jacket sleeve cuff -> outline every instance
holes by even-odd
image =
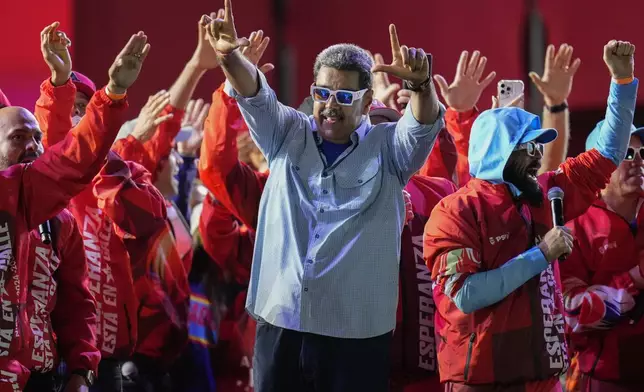
[[[258,77],[257,77],[259,88],[255,96],[247,97],[242,96],[235,90],[230,82],[226,79],[224,87],[224,92],[229,96],[239,102],[245,102],[252,105],[256,106],[260,106],[269,100],[271,97],[272,90],[269,85],[263,73],[257,70]]]
[[[51,79],[47,78],[41,85],[40,88],[43,93],[55,99],[58,99],[75,95],[76,91],[76,87],[71,78],[67,80],[67,82],[59,86],[55,86],[51,83]]]
[[[456,122],[460,123],[465,122],[469,120],[478,115],[479,111],[476,107],[464,112],[459,112],[450,107],[448,107],[445,114],[445,118],[446,122]]]

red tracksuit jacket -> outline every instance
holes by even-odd
[[[179,213],[172,204],[165,201],[166,222],[154,226],[151,238],[141,237],[137,240],[125,240],[126,247],[132,259],[138,267],[133,269],[136,294],[141,306],[138,316],[138,342],[135,352],[157,360],[159,365],[166,369],[177,358],[188,341],[188,330],[187,326],[190,296],[190,290],[187,278],[193,255],[190,234],[180,220]],[[151,175],[150,182],[155,183],[159,162],[168,157],[173,146],[175,136],[179,132],[184,111],[168,105],[160,115],[174,113],[174,117],[159,126],[150,140],[142,143],[132,136],[117,140],[113,148],[124,160],[140,163]]]
[[[470,274],[501,267],[506,262],[538,243],[552,226],[550,204],[546,201],[540,209],[526,204],[517,205],[506,184],[495,184],[473,178],[467,185],[441,201],[433,211],[426,227],[424,238],[424,257],[438,286],[435,296],[440,321],[438,354],[441,380],[469,384],[511,384],[543,381],[543,387],[554,386],[558,380],[554,378],[565,371],[569,363],[564,333],[563,304],[559,280],[559,266],[556,262],[496,304],[467,314],[462,313],[445,293],[445,285],[453,270],[459,273],[452,292],[456,292]],[[558,171],[542,174],[538,179],[545,192],[553,186],[560,186],[565,192],[565,221],[574,219],[585,211],[608,181],[615,165],[595,149],[563,162]]]
[[[560,265],[564,296],[565,314],[570,334],[572,352],[578,353],[578,366],[582,372],[600,380],[635,384],[631,387],[644,391],[642,353],[644,349],[644,320],[632,321],[632,313],[637,303],[641,308],[643,299],[639,290],[635,288],[629,270],[639,265],[644,251],[644,209],[641,201],[634,228],[621,216],[610,210],[602,200],[597,200],[584,214],[567,225],[573,230],[576,239],[572,254]]]
[[[44,373],[55,369],[61,356],[70,370],[85,369],[96,371],[101,357],[100,352],[96,347],[96,337],[94,331],[96,320],[96,303],[88,287],[87,265],[83,248],[83,241],[73,216],[68,210],[64,210],[51,220],[52,244],[46,245],[42,242],[38,230],[32,230],[28,238],[29,256],[29,292],[27,310],[33,335],[32,348],[23,362],[30,370]]]
[[[33,163],[14,165],[0,174],[0,206],[0,284],[4,285],[0,293],[4,309],[0,318],[0,391],[14,391],[23,389],[29,375],[28,364],[19,363],[24,358],[32,357],[34,346],[30,343],[35,340],[27,311],[30,294],[28,280],[30,275],[29,238],[38,225],[55,216],[68,205],[73,197],[87,187],[100,169],[118,131],[123,122],[123,116],[128,104],[125,100],[113,102],[103,90],[99,90],[89,101],[85,118],[69,133],[69,128],[62,130],[67,134],[59,143],[51,147]],[[84,336],[85,325],[69,325],[67,333],[73,336]]]
[[[90,289],[96,298],[98,310],[97,327],[97,344],[104,358],[111,357],[122,359],[128,358],[133,351],[137,340],[139,300],[135,294],[131,268],[135,265],[145,263],[144,259],[131,259],[123,239],[146,241],[161,226],[165,226],[166,211],[163,197],[151,184],[150,174],[138,164],[123,161],[114,153],[110,153],[108,160],[94,180],[93,184],[72,200],[70,207],[82,233],[89,270]],[[63,86],[53,87],[48,80],[41,85],[41,95],[37,103],[36,114],[44,134],[43,142],[47,148],[62,138],[66,127],[71,127],[70,115],[76,91],[73,83],[69,82]]]

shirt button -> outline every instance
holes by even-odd
[[[299,166],[295,166],[296,171],[299,171],[300,170]]]
[[[328,190],[323,190],[323,194],[328,194]]]
[[[317,239],[321,236],[319,234],[315,234],[315,238]]]
[[[308,292],[308,288],[304,288],[304,291],[307,292]]]
[[[319,211],[320,213],[324,213],[324,209],[322,207]]]
[[[358,184],[359,182],[360,184],[364,181],[362,180],[358,180]]]
[[[323,172],[322,175],[324,177],[326,177],[328,173],[327,172]]]

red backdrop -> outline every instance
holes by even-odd
[[[434,70],[451,80],[460,50],[480,49],[489,59],[489,70],[496,70],[500,78],[525,78],[527,70],[524,64],[525,9],[521,1],[490,0],[483,2],[456,0],[445,2],[414,0],[400,1],[400,7],[376,8],[370,0],[330,0],[320,3],[298,0],[287,0],[283,26],[285,44],[292,62],[284,74],[287,90],[280,91],[290,104],[297,105],[306,94],[312,79],[312,67],[315,56],[324,47],[337,42],[354,42],[373,51],[379,51],[390,59],[387,29],[388,23],[396,23],[403,44],[422,47],[435,55]],[[32,107],[37,96],[38,84],[48,75],[39,52],[39,31],[51,21],[59,20],[73,41],[74,68],[88,75],[100,85],[106,83],[108,67],[130,34],[142,29],[148,34],[153,48],[140,79],[130,92],[133,110],[139,108],[147,96],[171,84],[194,49],[197,20],[202,13],[215,10],[222,4],[208,0],[171,1],[161,0],[115,0],[102,2],[74,0],[40,0],[18,1],[10,0],[3,3],[0,23],[5,33],[4,48],[0,66],[0,86],[14,103]],[[605,6],[590,7],[583,0],[539,0],[550,42],[572,44],[583,63],[578,75],[570,102],[573,109],[599,108],[605,105],[608,79],[601,57],[602,45],[611,38],[622,38],[641,43],[638,16],[644,8],[638,0],[628,0],[620,9],[629,10],[607,19]],[[271,36],[276,33],[273,15],[273,0],[233,0],[239,33],[246,35],[253,29],[262,28]],[[198,88],[197,96],[206,98],[222,79],[220,71],[210,72]],[[493,87],[484,93],[481,106],[488,107]],[[274,44],[266,55],[266,60],[276,62]],[[268,79],[278,78],[275,71]]]

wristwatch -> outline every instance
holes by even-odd
[[[564,102],[558,105],[549,106],[545,105],[547,110],[551,113],[559,113],[564,111],[569,108],[568,107],[567,102],[564,101]]]
[[[94,371],[85,369],[78,369],[71,372],[71,374],[73,374],[78,375],[84,378],[87,385],[87,386],[91,386],[94,384],[96,377]]]

